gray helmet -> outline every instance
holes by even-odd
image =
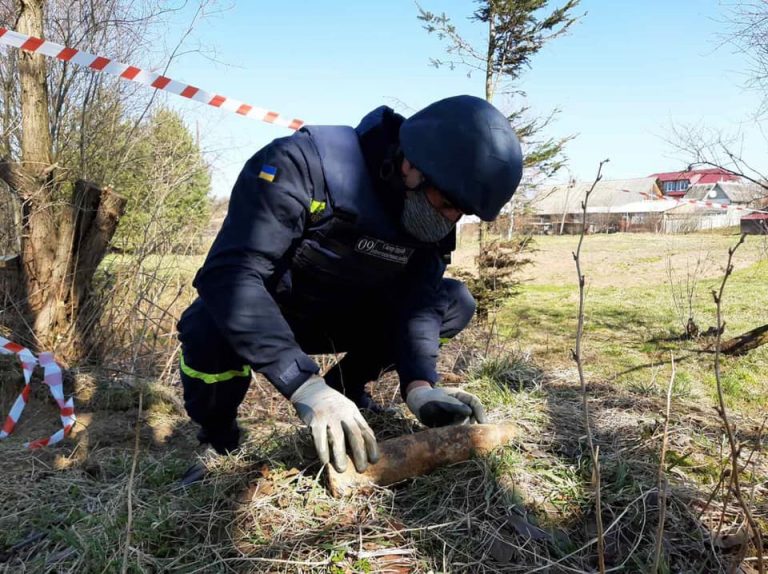
[[[406,158],[455,205],[467,214],[475,214],[485,221],[493,220],[516,191],[522,175],[522,155],[519,141],[507,118],[497,109],[485,100],[470,95],[462,95],[447,98],[433,103],[404,121],[399,131],[401,148]]]

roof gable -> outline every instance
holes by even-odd
[[[689,189],[685,196],[686,199],[725,201],[747,204],[757,200],[768,196],[768,191],[761,186],[750,182],[720,182],[716,183],[692,185]]]

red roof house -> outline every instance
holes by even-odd
[[[720,182],[736,181],[740,181],[740,177],[722,168],[708,168],[693,170],[655,173],[650,176],[655,178],[658,182],[659,187],[666,196],[673,197],[683,197],[690,186],[698,184],[712,184]]]

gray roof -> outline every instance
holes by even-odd
[[[639,178],[622,180],[602,180],[597,183],[589,199],[588,212],[620,212],[622,206],[650,200],[655,197],[661,197],[661,193],[654,178]],[[534,198],[530,201],[530,205],[535,212],[542,215],[568,213],[573,214],[582,212],[581,204],[587,192],[594,182],[576,182],[571,184],[562,184],[551,186],[542,186]]]
[[[709,184],[696,184],[691,186],[685,195],[686,199],[708,200],[710,192],[714,191],[716,196],[724,194],[732,203],[748,204],[762,198],[768,197],[768,190],[759,185],[749,182],[720,182]]]
[[[751,182],[720,182],[719,185],[730,199],[733,203],[750,203],[759,199],[768,197],[768,189]]]

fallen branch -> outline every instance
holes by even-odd
[[[768,324],[767,324],[751,330],[743,334],[733,338],[723,343],[720,350],[722,354],[735,356],[742,355],[760,346],[768,343]]]
[[[341,473],[328,466],[328,483],[331,494],[337,498],[375,485],[382,486],[391,485],[401,481],[430,473],[440,467],[468,460],[475,455],[486,454],[515,438],[519,433],[518,426],[510,424],[493,425],[489,424],[440,427],[379,442],[380,459],[377,463],[369,466],[365,472],[357,473],[352,462],[348,460],[347,470]]]

